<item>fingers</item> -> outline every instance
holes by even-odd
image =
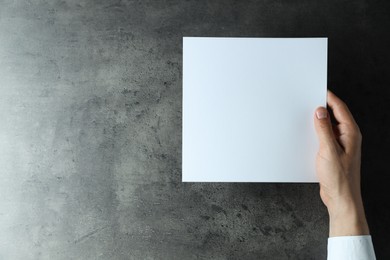
[[[335,126],[332,126],[329,114],[325,108],[321,107],[316,109],[315,126],[320,143],[320,147],[334,149],[338,150],[341,149],[347,154],[352,154],[356,149],[360,147],[361,141],[361,135],[360,130],[347,106],[343,101],[330,91],[328,90],[327,100],[328,105],[332,111],[335,118],[339,125]]]
[[[315,127],[319,141],[321,147],[332,148],[334,148],[336,141],[333,131],[333,130],[329,115],[326,108],[322,107],[320,107],[316,109],[315,114]]]
[[[328,106],[332,109],[335,119],[340,123],[350,125],[353,129],[354,131],[357,127],[357,125],[353,117],[346,104],[332,92],[328,90],[327,99]]]

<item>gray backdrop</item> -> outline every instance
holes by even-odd
[[[203,184],[181,183],[182,36],[298,37],[303,36],[329,36],[329,87],[347,102],[361,127],[363,134],[363,194],[378,259],[389,257],[390,225],[390,203],[388,193],[389,172],[388,165],[390,139],[389,132],[389,63],[389,1],[326,1],[274,1],[270,0],[256,1],[90,1],[0,0],[0,259],[325,259],[328,230],[327,212],[320,199],[318,184]]]

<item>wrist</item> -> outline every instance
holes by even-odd
[[[329,223],[330,229],[329,235],[330,237],[337,236],[344,236],[365,235],[369,235],[369,231],[365,215],[364,210],[363,204],[361,198],[357,199],[353,199],[351,198],[343,202],[328,208],[329,214]]]

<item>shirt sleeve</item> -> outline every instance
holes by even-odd
[[[376,260],[375,254],[372,242],[371,235],[365,235],[361,236],[350,236],[328,237],[328,260]]]

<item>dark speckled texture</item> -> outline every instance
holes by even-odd
[[[325,259],[328,227],[327,212],[320,199],[317,184],[223,184],[181,183],[182,36],[230,36],[275,37],[328,36],[329,40],[329,87],[346,100],[361,127],[363,134],[363,194],[378,259],[390,258],[390,226],[389,173],[388,164],[390,140],[389,49],[390,1],[305,1],[88,1],[0,0],[0,176],[0,259]]]

